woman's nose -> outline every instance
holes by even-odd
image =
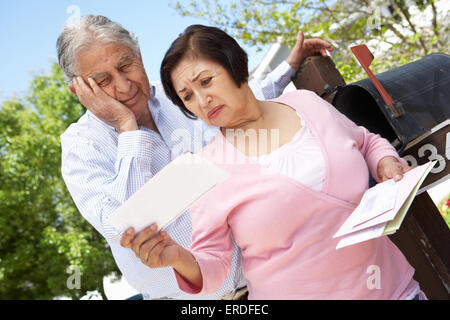
[[[201,94],[199,99],[200,105],[201,108],[205,108],[209,106],[212,100],[211,96],[208,94]]]

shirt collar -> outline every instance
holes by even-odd
[[[161,105],[159,100],[156,96],[157,92],[157,90],[156,86],[152,85],[151,86],[151,96],[149,101],[148,102],[148,107],[154,121],[157,126],[158,126],[159,122],[159,116],[161,108]]]

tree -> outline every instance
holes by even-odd
[[[200,0],[184,5],[178,0],[174,6],[181,15],[194,16],[204,18],[211,24],[221,28],[245,43],[259,47],[279,40],[291,47],[295,42],[298,30],[303,30],[306,37],[318,37],[330,41],[336,49],[332,55],[333,60],[347,82],[367,77],[357,64],[349,49],[353,45],[366,43],[375,55],[375,59],[371,67],[374,72],[378,73],[415,60],[433,52],[449,52],[449,12],[440,12],[438,7],[446,1],[424,0],[380,0],[376,1],[360,0],[342,0],[338,1],[312,0],[291,1],[287,0],[270,1],[258,0],[235,0],[231,1],[209,0]]]
[[[0,299],[49,299],[60,296],[66,296],[76,299],[85,295],[87,291],[97,290],[105,297],[103,290],[103,277],[112,273],[117,275],[118,270],[105,241],[82,217],[77,210],[63,182],[60,171],[61,161],[60,134],[83,114],[84,110],[74,95],[70,93],[63,81],[62,72],[56,63],[52,65],[50,73],[35,76],[25,98],[16,98],[3,102],[0,108],[0,227],[2,233],[0,240]],[[74,272],[79,272],[79,288],[68,285],[68,280]]]

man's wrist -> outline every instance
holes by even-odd
[[[126,121],[124,124],[123,124],[118,127],[117,129],[119,133],[122,133],[128,131],[134,131],[139,130],[138,124],[137,123],[135,119],[134,119]]]
[[[289,59],[292,57],[288,57],[286,60],[287,63],[297,72],[304,60],[303,56],[301,59],[296,59],[296,61],[292,61],[295,59]]]
[[[152,157],[155,150],[159,150],[158,147],[158,139],[154,136],[157,135],[149,130],[145,130],[140,129],[132,131],[125,131],[119,134],[118,141],[118,158],[127,157],[135,157],[147,161],[151,162]]]

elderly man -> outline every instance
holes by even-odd
[[[195,299],[196,297],[182,293],[178,288],[171,268],[152,269],[146,266],[129,247],[142,245],[146,232],[137,235],[134,242],[129,242],[135,235],[124,235],[121,247],[120,232],[108,223],[109,217],[150,178],[181,153],[188,151],[195,152],[207,144],[217,129],[209,126],[199,120],[195,121],[186,118],[181,112],[165,95],[160,83],[149,83],[143,64],[137,40],[120,25],[102,16],[87,15],[83,17],[76,23],[66,25],[57,42],[58,60],[70,89],[87,109],[86,113],[61,135],[62,153],[62,175],[76,205],[83,216],[107,241],[119,268],[127,281],[147,299]],[[315,54],[326,54],[325,50],[332,50],[327,42],[317,39],[303,40],[303,35],[300,31],[297,42],[286,62],[281,63],[264,81],[254,81],[251,85],[256,97],[268,99],[278,97],[305,57]],[[201,299],[216,299],[233,296],[234,292],[246,285],[239,263],[241,253],[235,249],[232,271],[223,285],[218,291]],[[186,212],[166,229],[172,238],[185,247],[189,247],[191,242],[191,225],[189,213]]]

